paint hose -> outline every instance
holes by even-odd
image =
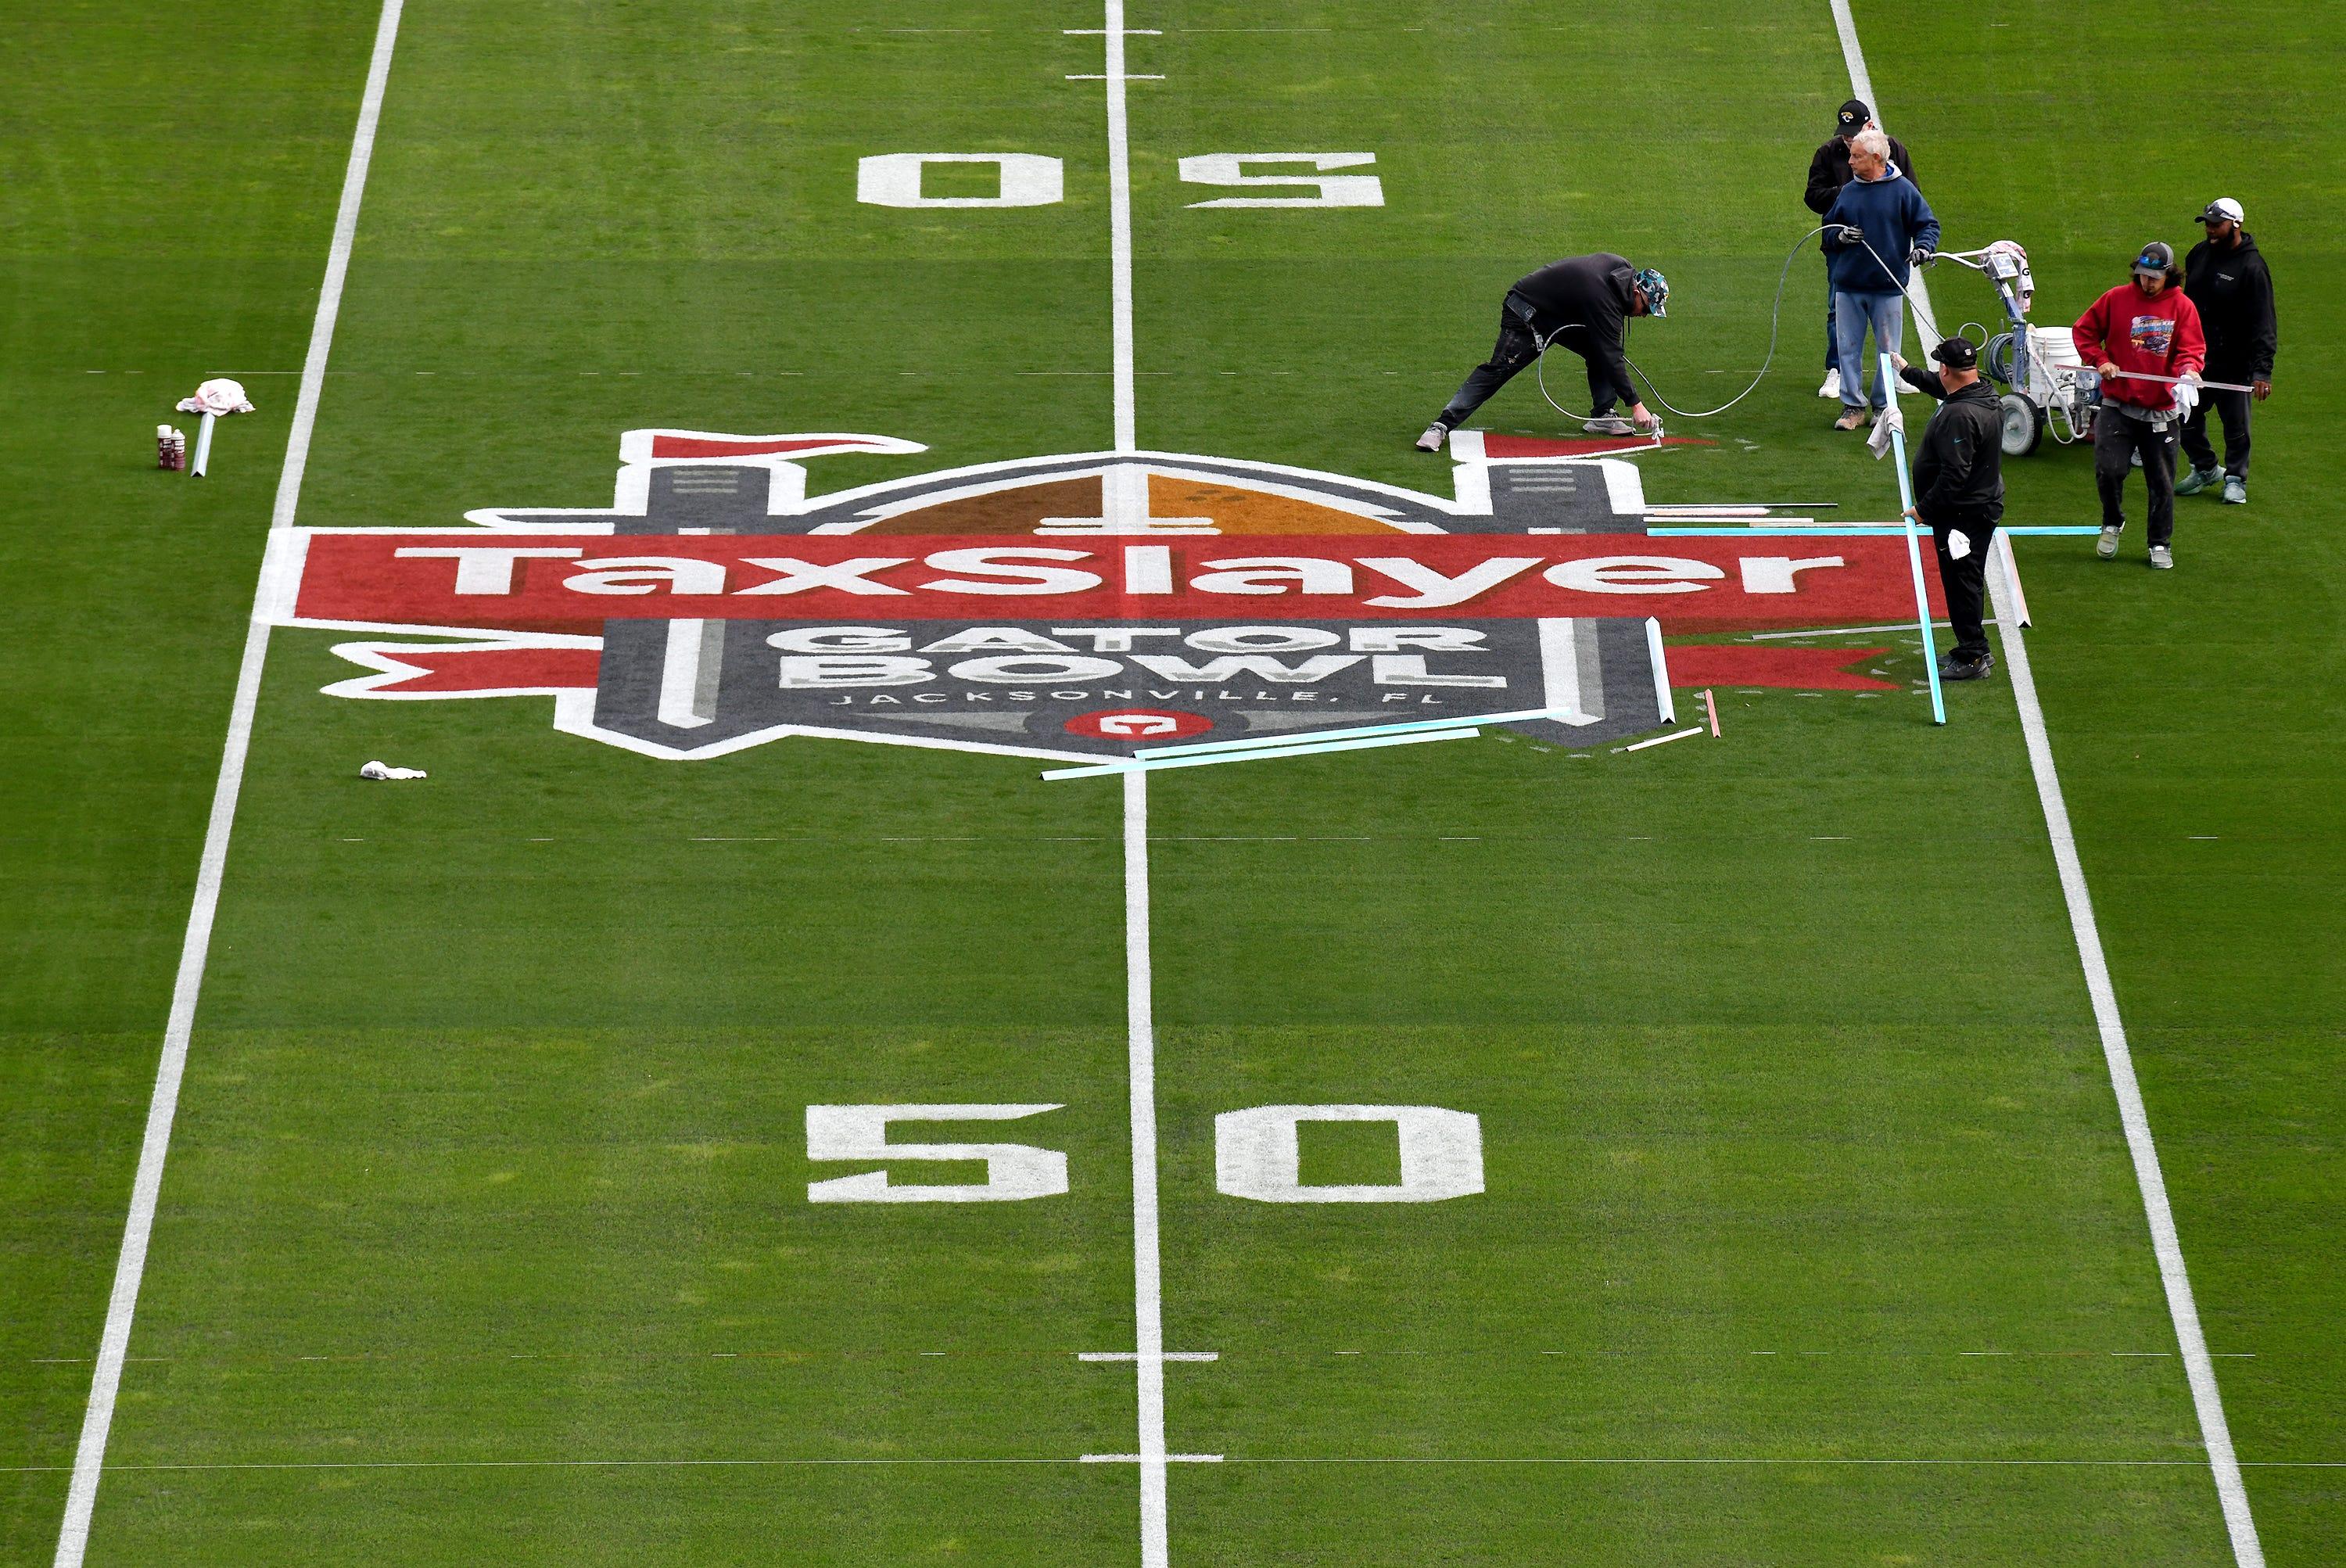
[[[1625,352],[1623,358],[1634,375],[1644,383],[1655,404],[1681,418],[1708,418],[1725,412],[1756,390],[1770,370],[1780,342],[1781,310],[1791,264],[1806,243],[1824,232],[1821,225],[1804,233],[1787,254],[1782,266],[1771,310],[1770,343],[1761,366],[1743,390],[1712,410],[1682,410],[1663,396],[1647,372]],[[1575,413],[1562,405],[1545,385],[1545,354],[1566,331],[1586,329],[1582,322],[1560,327],[1542,340],[1536,336],[1539,352],[1535,361],[1535,379],[1542,396],[1555,411],[1568,420],[1587,420],[1595,415]]]

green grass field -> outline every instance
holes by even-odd
[[[1718,741],[1579,753],[1520,736],[1168,773],[1148,784],[1164,1543],[1178,1564],[2238,1567],[2025,748],[2011,667],[1949,693],[1943,730],[1912,633],[1819,640],[1884,648],[1896,691],[1720,689]],[[793,738],[701,761],[668,761],[556,731],[548,697],[375,703],[322,696],[355,633],[280,628],[270,641],[87,1557],[90,1564],[1137,1564],[1158,1568],[1144,1507],[1125,813],[1115,780],[1049,782],[1006,756]],[[454,528],[475,507],[603,507],[621,432],[862,432],[923,443],[806,464],[817,494],[945,468],[1116,446],[1108,102],[1097,0],[406,0],[299,498],[314,528]],[[2079,539],[2027,540],[2028,649],[2264,1560],[2301,1568],[2346,1561],[2346,506],[2325,479],[2345,249],[2346,21],[2281,3],[1858,1],[1883,118],[1912,148],[1951,244],[2029,247],[2044,324],[2068,320],[2216,193],[2245,203],[2280,291],[2280,390],[2259,411],[2252,504],[2179,502],[2178,571],[2106,565]],[[22,6],[0,33],[0,1562],[64,1563],[69,1492],[286,444],[379,14],[370,5]],[[1673,399],[1725,397],[1760,363],[1800,178],[1851,87],[1828,0],[1682,0],[1596,11],[1134,0],[1127,22],[1136,438],[1143,449],[1280,463],[1447,494],[1449,462],[1408,442],[1489,345],[1493,304],[1518,274],[1563,253],[1617,249],[1669,274],[1671,316],[1632,351]],[[1479,1117],[1484,1191],[1433,1203],[1279,1204],[1218,1191],[1216,1116],[1250,1106],[1441,1106]],[[1647,497],[1837,502],[1844,518],[1895,512],[1888,467],[1826,428],[1812,258],[1795,262],[1783,349],[1761,390],[1640,460]],[[1017,1203],[810,1203],[808,1185],[880,1167],[809,1158],[809,1105],[1055,1105],[1005,1125],[913,1123],[895,1141],[1016,1142],[1064,1152],[1066,1190]],[[1373,152],[1383,204],[1331,211],[1194,208],[1178,160],[1233,149]],[[903,151],[1027,153],[1060,159],[1064,199],[1017,209],[893,209],[856,200],[858,159]],[[209,375],[234,374],[260,405],[223,423],[210,478],[157,473],[150,430]],[[2007,464],[2009,522],[2094,518],[2090,458],[2051,447]],[[1394,1184],[1395,1136],[1375,1124],[1306,1123],[1305,1185]],[[1564,433],[1526,377],[1483,411],[1482,427]],[[1986,318],[1993,301],[1952,268],[1933,274],[1942,319]],[[895,1181],[966,1183],[969,1162],[893,1161]],[[423,785],[354,777],[372,757],[430,769]],[[930,195],[984,195],[990,174],[933,171]]]

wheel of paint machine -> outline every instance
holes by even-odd
[[[2015,393],[2005,393],[1999,399],[2002,412],[2001,449],[2007,455],[2023,456],[2033,453],[2040,443],[2045,431],[2045,414],[2027,399]]]

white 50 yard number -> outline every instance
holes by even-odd
[[[1484,1190],[1480,1122],[1471,1114],[1433,1106],[1321,1105],[1262,1106],[1223,1113],[1215,1118],[1216,1186],[1230,1196],[1271,1203],[1426,1203],[1480,1194]],[[809,1105],[805,1115],[809,1161],[877,1164],[882,1168],[811,1182],[808,1200],[817,1203],[960,1203],[1025,1200],[1069,1191],[1068,1158],[1060,1151],[1010,1142],[891,1142],[891,1123],[985,1123],[1018,1121],[1064,1107],[1054,1104]],[[1301,1178],[1299,1126],[1303,1122],[1383,1123],[1392,1125],[1398,1146],[1399,1180],[1391,1183],[1306,1185]],[[886,1166],[892,1161],[954,1161],[983,1165],[984,1179],[949,1184],[896,1182]]]

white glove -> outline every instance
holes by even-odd
[[[2188,419],[2191,416],[2198,401],[2200,391],[2196,376],[2186,376],[2173,387],[2175,407],[2178,416]]]

